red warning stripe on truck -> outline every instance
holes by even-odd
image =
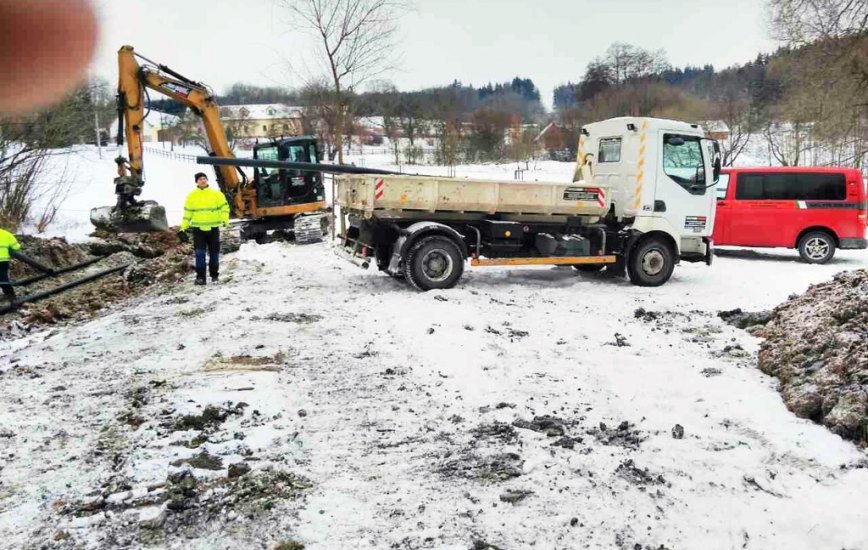
[[[606,197],[605,190],[601,188],[569,187],[564,190],[563,199],[567,201],[595,201],[601,208],[605,208],[606,204]]]
[[[383,198],[384,194],[384,179],[380,179],[376,181],[375,188],[375,199],[378,200]]]

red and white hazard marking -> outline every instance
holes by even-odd
[[[375,199],[377,200],[381,199],[384,195],[384,183],[383,179],[378,179],[375,185]]]
[[[606,194],[605,190],[601,188],[595,189],[588,189],[588,191],[592,191],[596,192],[597,196],[597,202],[600,207],[604,208],[606,204]]]

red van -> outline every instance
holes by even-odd
[[[837,249],[865,249],[868,245],[866,238],[866,191],[861,174],[857,169],[800,167],[778,168],[747,168],[733,167],[723,169],[717,188],[717,204],[713,240],[714,244],[724,246],[776,247],[797,248],[804,261],[811,263],[825,263],[831,260]]]

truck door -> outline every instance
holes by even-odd
[[[679,134],[673,131],[661,130],[658,136],[662,158],[656,180],[654,211],[655,215],[665,217],[676,232],[683,235],[710,236],[714,228],[715,206],[713,191],[712,142],[697,136]]]

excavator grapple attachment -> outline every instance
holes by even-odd
[[[107,206],[92,208],[90,215],[91,223],[97,228],[112,232],[125,233],[157,232],[168,230],[168,223],[165,208],[154,201],[144,201],[136,205],[131,205],[120,208],[116,206]]]

